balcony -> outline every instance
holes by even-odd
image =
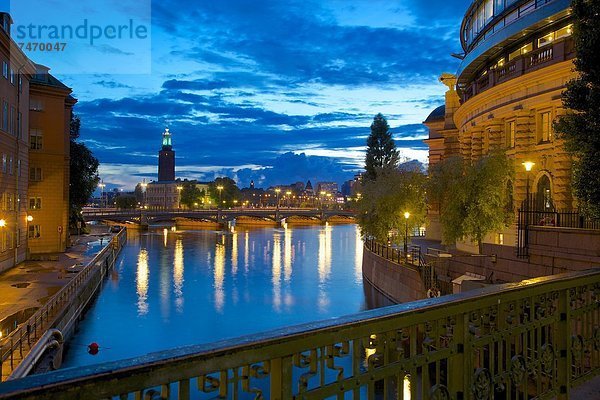
[[[533,71],[546,67],[550,65],[569,60],[575,57],[575,49],[573,37],[568,37],[537,49],[531,52],[520,56],[501,66],[489,68],[482,73],[475,81],[465,87],[461,91],[461,98],[463,103],[488,89]]]
[[[571,390],[600,373],[600,328],[597,324],[600,317],[600,269],[546,277],[388,307],[330,320],[292,327],[220,342],[186,347],[147,355],[143,357],[86,367],[67,369],[7,382],[0,385],[0,399],[30,400],[44,398],[79,399],[145,399],[268,398],[272,399],[387,398],[417,399],[568,398]]]

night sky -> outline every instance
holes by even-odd
[[[130,20],[150,28],[144,41],[99,38],[94,44],[61,39],[68,47],[63,53],[26,52],[31,59],[49,66],[52,73],[72,88],[79,102],[74,111],[82,118],[82,138],[101,162],[100,173],[106,185],[130,189],[143,179],[156,179],[157,155],[165,125],[172,130],[178,177],[209,180],[222,175],[234,177],[243,188],[253,178],[259,187],[303,180],[347,180],[363,165],[365,143],[373,116],[380,111],[387,117],[403,157],[427,162],[424,120],[432,109],[443,103],[444,86],[436,80],[442,72],[455,72],[459,62],[449,54],[460,51],[459,26],[470,0],[292,0],[181,0],[177,1],[105,0],[78,6],[64,0],[38,0],[11,5],[15,26],[33,23],[77,24],[84,19],[101,24]],[[15,41],[33,41],[30,36]]]

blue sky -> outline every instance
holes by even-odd
[[[157,152],[165,125],[172,129],[178,177],[208,179],[225,174],[236,178],[243,187],[252,179],[262,186],[307,179],[344,181],[361,168],[370,122],[378,111],[387,116],[402,156],[426,162],[425,128],[420,124],[432,109],[443,102],[444,87],[436,79],[443,72],[455,72],[459,62],[449,54],[460,50],[458,30],[469,1],[375,0],[203,0],[191,1],[109,0],[74,6],[65,0],[41,0],[37,24],[84,21],[120,24],[129,20],[149,28],[147,37],[139,40],[99,38],[94,44],[66,40],[68,50],[60,54],[28,52],[32,60],[51,66],[51,72],[72,87],[79,102],[75,110],[82,118],[82,138],[101,161],[100,173],[105,183],[129,189],[144,178],[156,178]],[[33,7],[29,4],[22,12],[13,6],[14,23],[28,25]]]

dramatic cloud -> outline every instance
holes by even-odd
[[[187,2],[171,0],[153,3],[152,16],[153,34],[152,75],[60,76],[65,82],[73,87],[80,101],[75,110],[82,116],[82,137],[102,162],[105,178],[121,185],[128,185],[143,178],[154,179],[161,133],[167,125],[172,129],[179,176],[210,178],[222,173],[246,182],[252,179],[263,185],[292,181],[349,179],[363,165],[365,144],[373,116],[381,111],[388,118],[398,146],[404,157],[426,162],[425,128],[421,123],[434,108],[443,103],[444,86],[437,81],[439,74],[456,70],[459,62],[448,54],[460,50],[458,28],[469,1],[450,2],[334,0],[266,0],[258,1],[236,0]]]

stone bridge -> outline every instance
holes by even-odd
[[[277,208],[251,209],[237,208],[239,209],[184,210],[83,210],[83,217],[85,221],[108,221],[125,224],[138,224],[142,225],[163,222],[175,221],[179,218],[206,222],[223,223],[236,220],[240,218],[246,218],[280,223],[291,218],[299,218],[317,221],[324,223],[334,218],[349,219],[355,219],[355,213],[351,211],[337,210],[308,209],[292,208]]]

